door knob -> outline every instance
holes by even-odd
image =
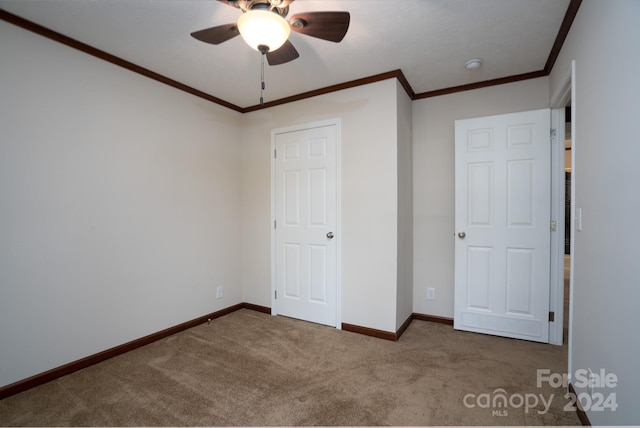
[[[460,232],[459,231],[458,236],[460,239],[464,239],[466,237],[466,233],[463,231],[464,232]]]
[[[334,236],[333,232],[328,232],[326,235],[326,236],[328,239],[332,239]]]

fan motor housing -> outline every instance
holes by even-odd
[[[284,18],[288,15],[290,1],[280,0],[229,0],[228,4],[240,9],[244,12],[252,10],[269,10],[279,15]],[[286,5],[283,8],[282,5]]]

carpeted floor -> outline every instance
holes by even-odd
[[[446,325],[414,320],[398,342],[391,342],[282,317],[275,317],[248,310],[241,310],[220,318],[9,398],[0,401],[0,426],[191,426],[412,425],[580,425],[575,411],[565,411],[564,388],[552,389],[546,383],[539,389],[536,384],[536,369],[549,369],[551,373],[565,373],[567,348],[457,331]],[[508,399],[505,407],[492,406],[493,399],[501,393]],[[552,404],[547,411],[540,398]]]

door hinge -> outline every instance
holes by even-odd
[[[278,150],[274,149],[274,159],[277,159],[277,151]]]
[[[549,322],[554,322],[555,320],[555,312],[549,312]]]
[[[274,220],[274,229],[278,228],[277,227],[277,220]]]
[[[557,131],[554,127],[554,129],[550,129],[550,137],[553,143],[554,141],[554,144],[557,140]]]
[[[277,290],[275,290],[274,293],[274,297],[277,301]]]
[[[555,232],[557,229],[557,224],[555,220],[552,220],[551,223],[551,231]]]

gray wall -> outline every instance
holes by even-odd
[[[571,352],[571,368],[573,372],[582,369],[615,374],[619,380],[617,388],[598,390],[606,396],[615,393],[619,406],[616,411],[587,411],[592,424],[617,425],[640,423],[638,400],[640,345],[638,338],[640,290],[640,275],[637,268],[639,234],[634,227],[640,208],[637,186],[640,176],[637,163],[640,158],[640,138],[634,132],[639,116],[638,102],[640,95],[638,44],[640,37],[640,3],[636,0],[585,0],[581,6],[550,78],[550,94],[556,93],[573,59],[576,64],[573,149],[575,153],[575,165],[571,175],[575,185],[575,206],[582,209],[583,230],[575,232],[573,310]]]
[[[0,244],[0,387],[5,385],[212,312],[242,302],[240,266],[240,115],[14,26],[0,20]],[[215,287],[224,286],[224,299],[215,299]]]
[[[397,93],[397,146],[398,154],[397,161],[398,189],[398,245],[397,263],[398,269],[397,286],[396,331],[413,314],[413,193],[412,154],[412,102],[400,84],[396,81]]]

